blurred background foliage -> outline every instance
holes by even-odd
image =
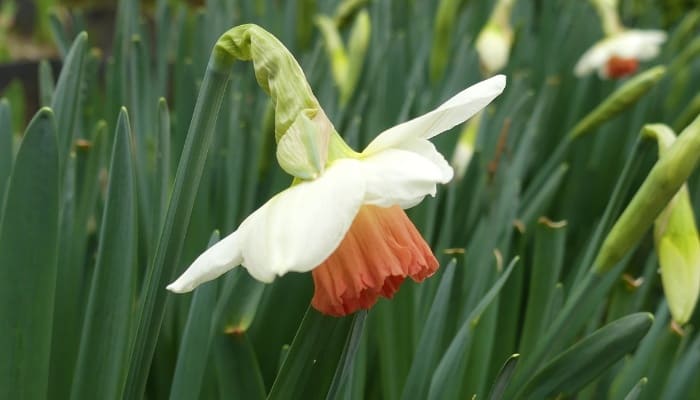
[[[483,77],[473,42],[491,12],[491,2],[450,0],[259,1],[12,1],[0,5],[0,121],[0,189],[5,195],[0,226],[0,318],[12,324],[0,337],[0,398],[162,398],[449,399],[480,398],[683,399],[700,397],[698,311],[685,327],[672,323],[662,290],[651,232],[579,299],[575,309],[564,306],[586,282],[586,274],[606,234],[657,160],[656,144],[639,136],[645,123],[665,123],[680,134],[700,112],[700,13],[698,0],[621,0],[621,15],[626,26],[666,29],[670,37],[661,55],[641,69],[665,64],[666,70],[614,116],[605,115],[574,141],[567,138],[577,124],[627,82],[573,77],[576,59],[603,34],[595,13],[588,2],[565,0],[519,0],[511,13],[515,37],[506,73],[508,88],[480,117],[472,158],[463,176],[408,212],[444,266],[422,285],[406,282],[393,300],[382,300],[370,311],[343,318],[325,317],[308,308],[313,289],[310,275],[290,273],[268,286],[255,282],[241,267],[185,296],[173,296],[163,286],[220,236],[230,233],[249,213],[291,182],[275,161],[272,111],[248,64],[235,63],[209,143],[188,130],[212,46],[221,33],[238,23],[257,23],[277,36],[295,54],[327,115],[352,148],[361,148],[382,130],[426,111]],[[354,82],[342,83],[326,50],[329,28],[346,47]],[[368,15],[366,50],[350,45],[358,16]],[[458,127],[434,141],[449,160],[462,130]],[[700,181],[696,172],[687,181],[696,216],[700,207]],[[453,11],[449,18],[439,17],[440,6]],[[442,66],[439,74],[431,74],[431,63]]]

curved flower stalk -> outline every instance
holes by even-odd
[[[363,151],[357,152],[347,146],[321,109],[295,59],[277,39],[257,25],[241,25],[225,33],[214,48],[222,54],[253,61],[258,82],[270,95],[274,104],[278,160],[282,168],[295,177],[292,186],[276,195],[242,222],[237,230],[203,253],[168,289],[178,293],[187,292],[239,265],[243,266],[257,280],[268,283],[288,272],[312,272],[315,286],[312,305],[325,314],[340,316],[371,307],[380,296],[391,297],[407,276],[419,282],[437,271],[438,262],[403,210],[417,204],[427,195],[435,196],[437,184],[451,181],[454,172],[428,139],[464,121],[489,104],[505,88],[505,76],[497,76],[467,88],[431,112],[391,128],[378,135]]]
[[[495,6],[491,15],[487,23],[480,32],[476,40],[476,47],[479,57],[481,65],[485,75],[489,76],[500,71],[507,65],[513,40],[513,32],[510,22],[511,11],[516,0],[499,0]]]
[[[661,279],[668,305],[674,320],[681,325],[685,324],[691,317],[700,292],[700,242],[688,190],[686,183],[681,188],[657,218],[654,225],[654,233],[655,245],[661,269]],[[676,139],[674,132],[667,125],[647,125],[642,133],[657,140],[659,148],[659,157],[663,157],[668,149]]]
[[[602,22],[605,37],[597,42],[582,55],[575,67],[574,72],[579,77],[588,75],[596,70],[602,79],[620,78],[630,75],[636,72],[639,66],[639,62],[655,58],[660,53],[660,48],[666,40],[667,34],[662,30],[642,30],[625,28],[620,21],[617,11],[618,0],[592,0]]]

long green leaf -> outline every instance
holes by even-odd
[[[429,399],[442,399],[447,391],[459,387],[460,383],[460,379],[463,375],[463,371],[466,366],[468,355],[465,351],[469,348],[472,339],[474,327],[482,313],[496,297],[507,280],[517,263],[518,258],[516,257],[498,279],[477,305],[470,313],[463,323],[444,354],[433,374],[428,396]]]
[[[653,368],[654,353],[657,351],[657,344],[662,342],[664,336],[670,325],[670,313],[666,304],[662,303],[657,308],[654,319],[654,323],[645,337],[641,342],[634,355],[625,361],[617,375],[611,383],[608,396],[612,398],[621,398],[633,388],[638,382],[641,377],[648,376],[649,371]],[[658,269],[658,265],[654,259],[654,269]]]
[[[696,334],[695,338],[678,362],[676,362],[670,373],[670,379],[666,382],[666,386],[661,398],[666,399],[677,399],[690,398],[692,393],[692,385],[697,382],[698,371],[700,368],[700,335]]]
[[[146,121],[151,121],[150,116],[153,104],[148,95],[152,92],[145,82],[151,82],[146,78],[147,72],[143,64],[145,61],[142,38],[134,35],[128,43],[128,83],[126,91],[129,95],[129,107],[131,111],[134,130],[134,157],[137,169],[143,172],[136,175],[138,191],[137,199],[139,207],[139,230],[144,238],[145,246],[149,254],[153,252],[153,244],[156,239],[153,235],[157,235],[160,225],[156,223],[160,221],[158,210],[153,207],[153,197],[156,185],[150,180],[151,176],[144,172],[152,169],[148,154],[148,142],[152,140],[153,133]]]
[[[647,378],[642,378],[630,391],[624,399],[625,400],[637,400],[639,397],[643,392],[643,390],[647,383]],[[672,399],[669,397],[665,397],[670,399]]]
[[[488,386],[488,377],[491,367],[491,362],[495,348],[495,340],[500,338],[497,334],[497,323],[502,300],[506,297],[508,292],[506,289],[509,283],[513,283],[515,274],[511,274],[509,279],[501,290],[501,294],[495,298],[484,311],[481,316],[476,318],[472,332],[473,337],[468,354],[466,365],[464,369],[459,388],[455,387],[451,388],[448,393],[461,394],[475,396],[479,398],[483,397],[487,394]]]
[[[125,398],[140,398],[144,392],[152,359],[166,306],[167,294],[165,287],[173,277],[179,258],[197,191],[197,187],[202,175],[218,112],[229,78],[229,73],[212,69],[208,69],[202,85],[179,165],[166,216],[156,248],[155,256],[147,272],[138,309],[139,317],[130,354],[130,365],[124,392]]]
[[[96,265],[91,285],[87,309],[81,336],[80,347],[71,394],[71,399],[118,399],[118,391],[124,379],[126,347],[128,343],[129,327],[133,299],[136,226],[136,213],[134,175],[131,134],[126,110],[122,107],[117,124],[112,154],[105,209],[103,214]]]
[[[158,110],[156,126],[157,131],[156,162],[156,178],[155,187],[156,195],[152,198],[157,199],[156,204],[157,226],[161,228],[166,215],[172,180],[171,175],[171,134],[170,115],[167,103],[164,98],[160,98],[158,104]]]
[[[170,393],[170,400],[179,400],[194,399],[199,397],[204,373],[209,355],[209,350],[213,332],[213,323],[211,311],[215,307],[217,296],[217,282],[208,282],[195,290],[179,349],[176,366]],[[209,248],[219,240],[219,234],[216,230],[210,238]]]
[[[87,275],[84,260],[76,258],[84,237],[73,237],[74,233],[80,233],[83,226],[75,225],[83,222],[83,210],[78,208],[79,180],[84,171],[79,171],[80,151],[76,152],[77,142],[75,137],[82,136],[82,115],[85,92],[87,85],[85,69],[87,48],[87,35],[83,33],[76,37],[65,60],[51,99],[52,107],[56,113],[57,138],[59,145],[59,159],[61,191],[59,249],[54,319],[61,322],[54,326],[52,344],[51,367],[49,389],[54,396],[67,398],[70,394],[70,388],[79,347],[79,338],[87,290],[84,290],[89,279]]]
[[[546,314],[541,311],[549,309],[549,308],[563,263],[566,232],[564,227],[542,219],[536,228],[535,237],[535,247],[533,265],[530,278],[529,293],[522,334],[520,340],[519,351],[527,354],[534,346],[547,324]]]
[[[66,36],[60,19],[56,12],[49,13],[49,18],[50,26],[54,40],[62,57],[65,58],[66,53],[68,52],[69,44],[69,40]]]
[[[615,362],[634,349],[642,338],[646,335],[653,322],[653,316],[648,313],[636,313],[622,318],[603,327],[562,353],[537,372],[525,386],[522,393],[525,398],[544,398],[555,396],[560,393],[569,394],[575,393],[589,382],[599,375]]]
[[[51,107],[55,111],[56,117],[57,133],[61,158],[61,162],[65,163],[69,154],[75,132],[74,131],[77,122],[83,71],[84,61],[87,44],[87,35],[84,31],[76,37],[66,57],[54,91]]]
[[[13,135],[9,102],[4,98],[0,100],[0,203],[4,200],[5,191],[10,175],[12,167],[14,155],[13,146]],[[0,212],[0,218],[2,218],[2,214]]]
[[[568,296],[547,327],[546,331],[529,354],[523,355],[523,359],[519,362],[514,376],[506,392],[506,398],[514,397],[516,393],[521,390],[531,375],[531,371],[540,367],[548,354],[555,350],[561,349],[580,329],[586,321],[590,321],[590,316],[598,302],[601,301],[625,264],[620,262],[616,270],[612,271],[605,276],[592,272],[589,268],[607,229],[612,223],[614,215],[622,208],[624,196],[628,191],[632,181],[630,177],[641,170],[642,153],[638,150],[641,143],[637,140],[618,180],[611,198],[607,204],[602,219],[597,225],[593,234],[584,247],[584,252],[579,263],[579,269],[573,285]]]
[[[327,394],[326,399],[331,400],[337,398],[340,394],[340,390],[347,381],[350,374],[352,373],[359,347],[361,345],[367,313],[366,311],[360,311],[353,320],[351,330],[348,335],[346,343]]]
[[[445,269],[432,304],[427,321],[422,325],[424,326],[402,394],[402,399],[423,398],[427,394],[430,383],[430,372],[434,369],[439,357],[447,320],[450,299],[455,271],[456,260],[452,260]]]
[[[91,141],[84,144],[84,147],[78,147],[77,151],[81,159],[78,165],[78,172],[83,172],[80,181],[80,193],[76,193],[77,197],[72,239],[73,250],[69,262],[74,265],[81,265],[85,263],[86,251],[90,237],[91,230],[89,225],[90,217],[95,216],[95,210],[100,192],[100,174],[103,165],[108,156],[111,137],[108,133],[106,123],[101,120],[95,126]]]
[[[527,199],[522,202],[522,207],[520,213],[520,218],[525,226],[529,226],[536,221],[539,216],[541,216],[552,201],[556,193],[563,181],[569,168],[567,164],[561,164],[555,169],[551,175],[543,179],[543,184],[534,191],[531,199]],[[532,188],[535,186],[529,186]]]
[[[268,396],[268,400],[296,398],[319,399],[325,397],[330,387],[344,349],[348,336],[352,332],[353,320],[359,318],[364,318],[366,312],[361,312],[352,317],[337,318],[323,315],[313,308],[309,308],[298,330],[287,356],[284,361]]]
[[[668,366],[674,364],[678,353],[681,340],[681,335],[667,326],[665,331],[659,339],[653,357],[649,360],[650,366],[645,376],[654,384],[646,388],[640,395],[640,399],[650,400],[661,399],[662,394],[664,387],[669,380],[673,380],[675,378],[669,375],[670,371]]]
[[[42,108],[31,121],[17,155],[4,204],[3,218],[0,225],[0,319],[4,325],[0,339],[0,399],[43,399],[47,397],[56,275],[59,206],[58,153],[53,115],[50,109]]]
[[[228,273],[224,279],[221,291],[215,307],[213,313],[217,331],[221,332],[226,331],[236,331],[243,332],[248,330],[256,314],[263,292],[265,284],[253,279],[242,267]]]
[[[509,357],[501,368],[493,385],[491,388],[488,398],[490,400],[499,400],[503,398],[503,395],[510,379],[515,371],[516,366],[520,356],[519,354],[514,354],[510,357]]]
[[[59,240],[58,244],[57,271],[54,308],[53,318],[55,322],[53,330],[49,387],[49,392],[58,397],[68,397],[70,392],[70,385],[79,346],[79,333],[80,329],[79,312],[82,311],[81,292],[85,270],[82,264],[72,263],[71,256],[72,244],[76,242],[72,236],[74,230],[76,207],[75,199],[77,159],[76,154],[72,153],[68,156],[63,165],[67,172],[62,181],[60,196]]]
[[[38,74],[39,93],[40,103],[43,106],[50,106],[53,96],[55,89],[55,84],[53,74],[50,63],[46,60],[42,60],[39,65]]]
[[[635,354],[625,365],[611,385],[609,396],[613,398],[620,398],[631,390],[637,385],[640,378],[647,377],[653,384],[645,389],[640,398],[645,399],[654,399],[661,398],[661,393],[669,375],[670,370],[669,366],[673,365],[680,342],[680,335],[672,329],[670,314],[666,302],[661,302],[656,312],[654,323],[646,336],[641,342]]]
[[[255,400],[265,400],[265,390],[262,378],[255,354],[246,332],[217,332],[213,341],[213,356],[219,384],[220,398],[224,399],[231,398],[237,398]]]

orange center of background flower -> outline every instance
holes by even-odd
[[[432,275],[438,268],[438,263],[430,248],[402,209],[398,206],[387,208],[366,205],[362,207],[352,223],[351,227],[337,249],[318,267],[312,271],[315,288],[312,304],[314,308],[328,315],[341,316],[372,307],[380,296],[391,298],[407,276],[418,283]]]
[[[606,68],[607,75],[611,78],[621,78],[632,74],[636,72],[639,64],[637,59],[631,58],[625,58],[614,56],[609,59],[607,63]]]

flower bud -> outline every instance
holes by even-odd
[[[476,42],[476,47],[479,57],[481,65],[486,75],[491,75],[503,69],[507,64],[512,43],[512,32],[508,29],[503,29],[493,24],[489,24],[481,30]]]
[[[658,160],[641,186],[612,228],[603,243],[593,265],[594,270],[599,273],[605,272],[617,264],[632,247],[636,245],[644,234],[679,191],[695,167],[700,157],[700,115],[680,135]],[[655,129],[648,126],[644,129]]]
[[[658,66],[642,73],[622,85],[609,96],[574,127],[569,136],[574,139],[592,130],[621,113],[635,103],[655,86],[665,74],[666,68],[662,66]]]
[[[654,227],[654,240],[661,270],[662,283],[672,317],[679,324],[684,324],[690,319],[700,291],[700,243],[687,185],[683,184],[681,188],[657,218]],[[667,150],[676,139],[674,132],[667,126],[659,124],[645,126],[644,135],[657,140],[659,148],[659,158],[664,157]]]
[[[483,27],[476,40],[476,47],[482,68],[487,76],[498,72],[506,66],[507,64],[513,40],[513,33],[510,24],[510,14],[515,0],[500,0],[494,8],[487,24]]]

